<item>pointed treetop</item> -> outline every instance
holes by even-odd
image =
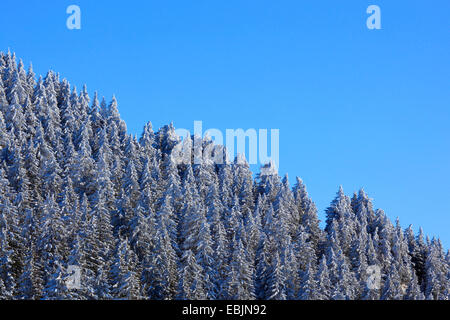
[[[278,175],[278,170],[274,162],[271,160],[269,163],[261,167],[260,174],[262,176],[274,176]]]

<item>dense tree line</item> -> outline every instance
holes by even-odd
[[[243,159],[216,164],[210,162],[177,164],[170,153],[181,143],[190,148],[194,137],[180,140],[171,124],[154,133],[150,123],[146,125],[140,138],[127,134],[126,124],[120,119],[116,98],[109,103],[95,95],[90,99],[85,86],[79,93],[52,71],[37,80],[31,66],[27,72],[22,61],[17,62],[15,54],[0,52],[0,299],[448,299],[450,295],[450,253],[445,253],[440,240],[414,233],[411,227],[403,231],[398,221],[393,225],[382,210],[375,210],[370,199],[363,190],[349,198],[341,188],[328,209],[325,230],[320,229],[316,208],[301,179],[291,188],[286,177],[281,179],[269,163],[254,180],[247,163]],[[81,289],[68,289],[68,266],[78,266],[82,272]],[[381,285],[376,288],[368,286],[369,266],[379,266],[381,273]],[[224,150],[206,137],[201,143],[204,149]]]

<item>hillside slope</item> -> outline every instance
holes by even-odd
[[[52,71],[37,80],[31,68],[27,73],[22,62],[17,62],[14,54],[0,54],[0,299],[448,299],[450,295],[450,253],[445,254],[439,239],[427,239],[421,231],[417,236],[410,228],[402,230],[398,221],[394,226],[381,210],[375,210],[368,196],[361,190],[350,199],[341,188],[327,210],[326,229],[320,230],[316,208],[300,178],[293,188],[272,169],[267,167],[255,180],[246,162],[177,164],[171,153],[180,142],[171,124],[155,132],[149,122],[139,139],[127,134],[126,124],[121,120],[115,98],[109,103],[95,95],[91,100],[85,87],[80,93]],[[67,283],[72,276],[67,271],[75,266],[81,271],[80,286],[72,287]],[[193,140],[188,138],[183,143],[191,149]],[[205,149],[213,142],[205,139],[203,145]]]

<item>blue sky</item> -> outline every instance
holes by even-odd
[[[349,194],[363,187],[375,201],[375,207],[384,209],[391,219],[400,218],[403,226],[422,226],[428,235],[441,237],[446,248],[450,248],[450,125],[450,45],[449,20],[450,4],[449,0],[391,1],[372,0],[324,1],[209,0],[197,1],[34,1],[2,0],[0,16],[0,50],[12,49],[27,64],[32,60],[36,73],[41,74],[52,68],[79,88],[86,83],[91,94],[95,90],[109,99],[114,92],[118,97],[120,111],[130,133],[139,134],[148,119],[157,128],[172,121],[176,127],[192,129],[194,120],[202,120],[204,128],[280,129],[280,174],[288,173],[292,183],[296,175],[303,178],[324,219],[323,211],[334,197],[339,185]],[[73,3],[81,7],[82,30],[66,29],[66,8]],[[382,30],[368,30],[366,8],[373,3],[381,8]]]

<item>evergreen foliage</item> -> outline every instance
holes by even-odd
[[[108,104],[96,94],[90,99],[85,86],[80,93],[53,71],[36,80],[32,68],[27,73],[22,62],[17,63],[14,53],[0,53],[0,299],[340,299],[419,299],[448,300],[450,296],[450,253],[445,253],[440,240],[425,238],[422,231],[416,235],[411,228],[402,231],[399,223],[392,224],[382,210],[374,210],[370,199],[363,190],[349,198],[341,187],[328,209],[325,230],[320,229],[316,206],[309,196],[301,178],[292,189],[286,176],[282,180],[268,163],[255,180],[247,163],[241,158],[218,165],[210,162],[179,164],[174,161],[174,149],[179,144],[192,149],[194,137],[187,137],[182,143],[171,124],[154,133],[151,123],[146,125],[139,139],[127,134],[125,123],[121,120],[115,98]],[[67,288],[69,265],[81,268],[81,288]],[[379,266],[381,274],[380,287],[368,286],[368,266]],[[206,138],[200,143],[206,151],[212,142]]]

